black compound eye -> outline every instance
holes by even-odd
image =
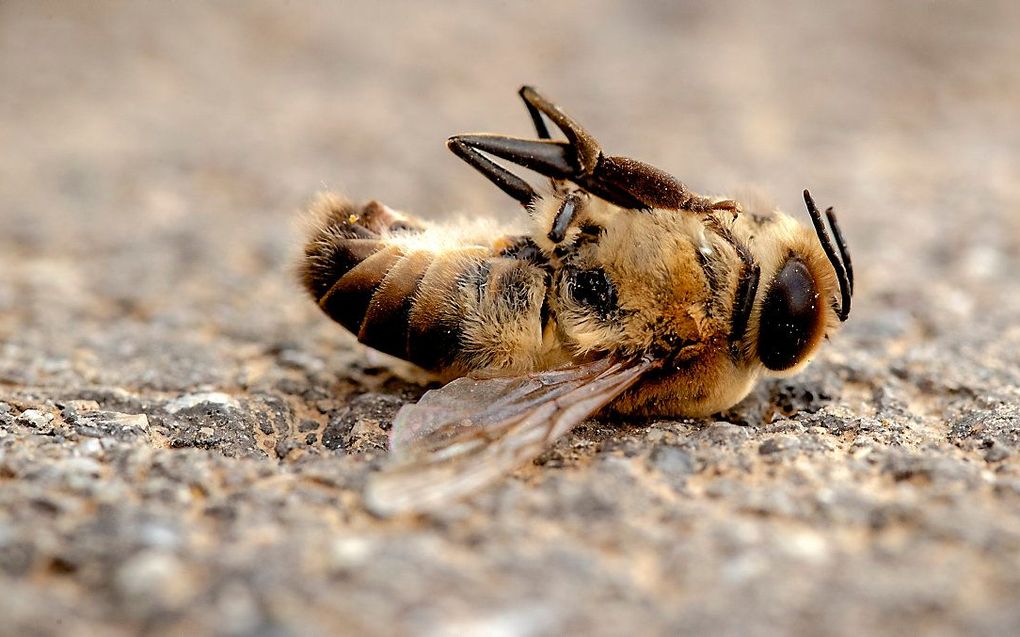
[[[576,270],[569,273],[566,279],[567,293],[571,299],[580,304],[590,307],[603,317],[608,316],[617,307],[617,295],[615,287],[605,272],[601,269],[592,269],[590,270]]]
[[[799,259],[791,258],[785,264],[773,280],[766,294],[761,310],[759,326],[758,357],[769,370],[780,371],[796,366],[816,338],[816,331],[820,326],[821,305],[818,293],[807,266]]]

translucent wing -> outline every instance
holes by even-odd
[[[417,404],[403,406],[393,422],[390,464],[370,480],[365,493],[366,505],[376,514],[389,515],[407,511],[423,511],[478,490],[540,454],[547,446],[628,388],[656,363],[648,359],[626,362],[604,359],[595,362],[521,376],[482,379],[467,377],[458,379],[437,390],[427,392]]]

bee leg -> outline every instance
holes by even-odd
[[[576,192],[571,192],[564,197],[559,209],[553,219],[552,225],[547,235],[548,239],[555,244],[561,243],[565,239],[567,230],[570,226],[578,210],[581,201],[582,195]]]
[[[602,156],[592,175],[575,181],[583,188],[611,202],[626,208],[639,209],[656,208],[697,212],[710,212],[716,210],[738,210],[737,204],[733,200],[718,201],[693,193],[680,181],[665,171],[631,158],[619,156]]]
[[[580,125],[532,88],[525,85],[519,92],[526,105],[540,139],[529,139],[487,134],[459,135],[448,139],[448,147],[503,190],[527,207],[536,195],[533,189],[522,179],[482,155],[486,154],[509,161],[550,178],[558,191],[564,191],[557,182],[569,181],[590,193],[623,208],[640,210],[654,208],[707,212],[718,210],[739,211],[737,204],[731,200],[715,201],[689,191],[684,184],[666,172],[645,163],[626,157],[604,155],[598,142]],[[568,142],[551,140],[543,116],[548,118],[562,130]]]
[[[550,135],[541,115],[548,117],[563,133],[569,142],[575,153],[575,161],[581,175],[591,175],[594,171],[602,154],[601,146],[593,136],[577,122],[564,113],[562,109],[554,104],[530,86],[522,86],[519,91],[519,95],[525,103],[535,125],[538,136],[542,139],[549,139]]]
[[[489,134],[456,135],[447,141],[448,148],[476,169],[505,192],[520,202],[523,206],[528,207],[537,195],[533,188],[522,179],[482,155],[484,153],[506,160],[549,177],[554,183],[573,178],[577,171],[573,150],[567,142],[547,140],[532,140]]]
[[[455,153],[454,143],[466,144],[474,149],[514,163],[549,177],[556,191],[565,194],[566,189],[561,182],[570,181],[582,185],[592,175],[602,157],[601,147],[592,135],[554,104],[530,86],[522,86],[518,92],[527,109],[539,139],[535,140],[488,134],[454,136],[448,144]],[[544,117],[552,121],[565,135],[567,142],[553,141]],[[486,168],[483,173],[491,179]],[[473,161],[469,163],[480,169]]]
[[[522,87],[518,93],[526,107],[535,129],[537,137],[541,140],[547,140],[552,139],[540,110],[525,97],[526,87]],[[550,183],[552,188],[555,193],[561,196],[566,196],[572,189],[570,183],[563,179],[550,178]]]
[[[546,116],[562,130],[576,154],[574,161],[580,171],[570,178],[584,189],[621,207],[639,209],[655,208],[682,209],[703,212],[722,210],[739,211],[738,205],[733,200],[713,201],[690,192],[683,183],[667,173],[650,165],[625,157],[608,157],[603,155],[600,145],[585,129],[532,87],[524,86],[518,91],[533,121],[539,138],[550,139],[549,132],[541,115]]]
[[[518,93],[524,102],[532,121],[539,139],[551,139],[551,136],[539,109],[535,105],[531,103],[525,95],[529,87],[525,86],[520,89]]]
[[[446,144],[452,151],[468,161],[457,147],[464,146],[475,153],[485,153],[508,161],[554,179],[573,179],[578,170],[573,158],[572,148],[567,142],[547,140],[534,140],[490,134],[468,134],[451,137]],[[501,170],[506,171],[502,167],[492,164]]]
[[[481,173],[504,192],[516,200],[523,206],[527,208],[536,197],[536,191],[524,180],[482,155],[466,136],[451,137],[447,142],[447,147],[455,154]]]

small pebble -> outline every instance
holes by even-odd
[[[51,425],[54,418],[53,414],[34,409],[28,409],[23,412],[17,417],[16,421],[20,424],[35,428],[41,433],[50,433],[53,429]]]

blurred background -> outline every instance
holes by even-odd
[[[333,633],[336,607],[368,621],[395,618],[437,634],[543,632],[586,617],[602,632],[641,621],[668,632],[724,626],[737,635],[773,627],[853,634],[877,628],[955,627],[994,633],[1016,626],[1017,521],[1016,486],[990,491],[990,473],[1015,461],[981,460],[987,446],[960,451],[946,423],[1020,398],[1020,9],[1017,2],[534,2],[149,2],[0,0],[0,398],[55,410],[66,397],[97,396],[102,408],[153,412],[182,392],[213,390],[290,405],[279,426],[295,432],[309,419],[332,423],[375,363],[305,298],[292,273],[301,242],[300,212],[316,191],[328,189],[435,219],[485,214],[512,220],[520,209],[444,148],[445,138],[459,132],[532,133],[516,89],[525,82],[537,86],[583,123],[611,153],[635,157],[665,169],[702,194],[762,196],[806,221],[799,192],[808,186],[820,204],[837,207],[859,279],[852,321],[796,386],[772,385],[751,399],[771,405],[779,391],[811,413],[836,400],[842,425],[826,434],[810,471],[799,464],[776,486],[757,460],[760,429],[746,428],[746,467],[713,437],[697,461],[722,476],[706,500],[685,492],[663,509],[638,509],[656,537],[626,535],[632,510],[599,500],[581,485],[628,484],[609,463],[585,473],[555,472],[535,493],[513,480],[508,493],[549,503],[474,519],[463,510],[438,528],[387,528],[391,561],[360,561],[371,544],[328,544],[341,575],[306,575],[319,558],[302,552],[357,528],[375,541],[376,521],[352,512],[353,491],[311,518],[315,495],[261,501],[267,487],[250,475],[222,491],[244,506],[233,522],[190,516],[194,529],[169,562],[142,563],[141,574],[170,573],[166,582],[221,582],[229,575],[276,614],[283,634]],[[117,573],[128,538],[142,537],[128,518],[79,529],[57,512],[54,523],[0,517],[0,538],[24,538],[81,588],[47,588],[87,634],[102,618],[131,618],[150,626],[257,626],[255,610],[196,601],[170,585],[134,590]],[[231,442],[182,442],[170,427],[128,450],[138,467],[196,462],[240,472],[220,456],[243,455]],[[450,624],[407,610],[441,589],[464,594],[450,609],[530,598],[539,579],[541,599],[517,615],[492,615],[482,623]],[[918,453],[920,467],[957,467],[945,478],[857,460],[862,435],[883,459]],[[172,525],[180,511],[132,492],[150,487],[148,474],[120,477],[144,514]],[[8,608],[33,626],[41,588],[10,578]],[[739,515],[729,507],[747,492],[753,503],[786,496],[783,512]],[[37,498],[28,479],[7,487],[7,512]],[[872,531],[890,520],[907,520],[894,539],[874,550]],[[844,500],[815,499],[811,478],[847,489]],[[258,439],[248,455],[289,457],[289,447]],[[204,445],[209,454],[162,456],[151,448]],[[366,470],[330,456],[329,476]],[[100,592],[103,605],[79,604],[72,590]],[[674,550],[681,566],[641,572]],[[206,623],[161,624],[206,609]],[[697,435],[701,425],[672,425],[668,435]],[[635,503],[657,491],[641,485],[627,492]],[[304,588],[312,603],[294,601],[281,591]],[[39,446],[44,459],[80,453]],[[246,529],[276,529],[246,545]],[[26,476],[47,463],[25,455]],[[891,481],[923,474],[922,487]],[[254,473],[280,472],[274,457]],[[445,571],[450,549],[462,574]],[[638,444],[638,467],[653,443]],[[325,454],[325,436],[307,450]],[[16,471],[0,467],[0,487]],[[802,535],[786,532],[790,516]]]

